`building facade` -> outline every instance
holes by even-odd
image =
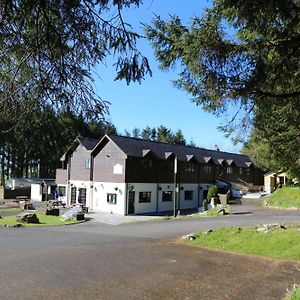
[[[209,187],[218,179],[239,183],[246,183],[252,185],[261,185],[263,181],[263,173],[250,160],[248,156],[181,145],[174,145],[114,135],[105,135],[92,149],[87,151],[78,145],[72,156],[68,179],[65,184],[67,192],[66,201],[69,205],[75,202],[69,199],[74,199],[74,188],[86,188],[86,202],[90,209],[123,215],[132,214],[153,213],[172,210],[175,202],[178,209],[187,209],[200,207],[206,197]],[[90,155],[90,167],[89,172],[82,172],[82,161]],[[81,175],[77,174],[80,170],[81,163]]]
[[[90,200],[91,199],[90,194],[91,190],[90,185],[91,159],[91,152],[94,147],[97,144],[98,140],[86,138],[81,140],[77,138],[73,144],[62,157],[60,160],[62,166],[56,170],[56,182],[59,192],[59,199],[63,201],[68,205],[73,205],[81,203],[89,206],[91,205]]]

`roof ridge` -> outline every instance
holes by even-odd
[[[133,137],[116,134],[111,134],[107,136],[112,136],[124,138],[134,140],[148,142],[157,144],[161,144],[175,146],[179,146],[188,148],[192,148],[198,150],[212,151],[218,153],[224,153],[237,155],[246,157],[250,159],[249,156],[239,153],[230,152],[226,151],[222,151],[213,149],[209,149],[201,147],[198,147],[190,145],[176,144],[169,143],[165,142],[149,140],[144,139],[140,138]]]

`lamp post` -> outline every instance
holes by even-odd
[[[174,187],[173,204],[173,214],[175,218],[177,215],[177,173],[178,169],[177,164],[177,156],[175,156],[174,161]]]

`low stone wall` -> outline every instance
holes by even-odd
[[[220,199],[221,203],[221,204],[225,205],[227,204],[229,199],[230,199],[230,191],[229,191],[225,194],[219,194]]]

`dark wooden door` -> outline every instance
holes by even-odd
[[[134,214],[134,207],[135,197],[135,193],[134,191],[130,191],[129,193],[128,202],[129,200],[128,207],[128,214]]]
[[[74,204],[76,204],[76,187],[72,187],[71,190],[71,205]]]

